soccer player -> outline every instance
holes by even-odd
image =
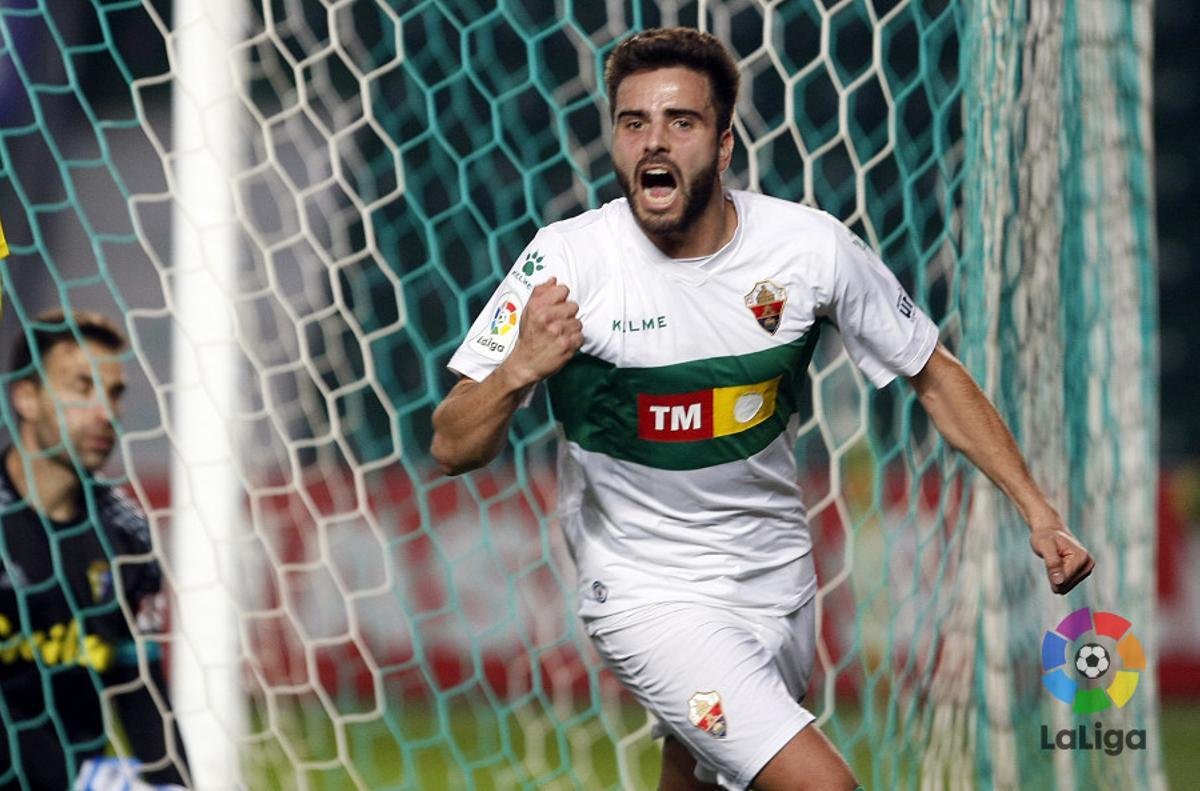
[[[901,376],[909,380],[938,429],[1010,497],[1030,526],[1032,550],[1044,559],[1052,590],[1065,594],[1091,572],[1093,561],[1033,481],[1008,429],[964,368],[938,340],[937,329],[870,249],[830,215],[793,203],[721,187],[733,150],[731,119],[738,88],[737,66],[716,38],[687,28],[645,31],[618,45],[607,60],[605,79],[613,121],[612,163],[625,198],[542,229],[523,252],[448,364],[461,378],[435,411],[432,453],[448,475],[486,465],[502,449],[510,420],[538,382],[546,381],[559,430],[559,513],[578,572],[579,613],[597,650],[618,677],[657,719],[664,742],[661,788],[855,789],[853,773],[801,704],[813,663],[815,572],[793,454],[797,400],[818,334],[827,323],[836,327],[851,359],[878,388]]]
[[[133,634],[154,632],[162,627],[161,570],[152,559],[147,519],[126,495],[91,478],[107,461],[116,441],[115,424],[125,383],[118,355],[126,346],[125,337],[113,322],[101,315],[77,311],[69,324],[61,310],[36,316],[37,322],[53,327],[23,334],[13,349],[9,398],[16,425],[0,466],[0,722],[0,789],[68,789],[82,772],[92,773],[109,745],[103,708],[113,707],[148,783],[183,784],[187,769],[183,747],[169,712],[162,665],[154,643],[149,643],[143,659],[149,675],[141,678]]]

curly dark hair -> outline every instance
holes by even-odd
[[[631,74],[649,70],[673,67],[684,67],[706,75],[709,80],[717,115],[717,129],[723,131],[730,127],[739,89],[739,75],[736,64],[726,47],[713,35],[691,28],[675,27],[647,29],[621,42],[607,57],[605,67],[605,83],[611,109],[615,113],[615,99],[620,83]]]

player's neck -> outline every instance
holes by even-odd
[[[29,470],[32,474],[31,478],[26,475],[27,468],[22,459],[22,453],[15,445],[4,457],[5,469],[18,494],[40,513],[55,522],[70,522],[78,516],[78,498],[81,486],[79,479],[73,470],[66,467],[56,460],[45,456],[35,456],[29,459]]]
[[[736,231],[739,220],[734,202],[725,196],[723,189],[718,187],[702,212],[687,230],[677,234],[646,234],[652,243],[666,256],[676,259],[700,258],[713,254],[728,244]]]

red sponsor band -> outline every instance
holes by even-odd
[[[711,389],[680,394],[656,395],[638,394],[638,435],[639,439],[663,442],[692,441],[711,438],[713,434],[713,397]]]

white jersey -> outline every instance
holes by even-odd
[[[824,321],[835,325],[852,360],[877,387],[920,371],[936,346],[938,331],[872,251],[835,218],[814,209],[753,193],[731,191],[739,222],[732,240],[715,254],[697,259],[668,259],[638,228],[625,198],[541,229],[506,276],[448,365],[459,374],[480,382],[504,360],[517,342],[521,313],[533,287],[552,276],[569,287],[583,326],[584,347],[547,385],[559,433],[559,514],[578,572],[580,615],[589,619],[651,603],[675,601],[702,602],[779,614],[791,613],[816,592],[810,537],[793,454],[798,422],[794,416],[809,361]]]

